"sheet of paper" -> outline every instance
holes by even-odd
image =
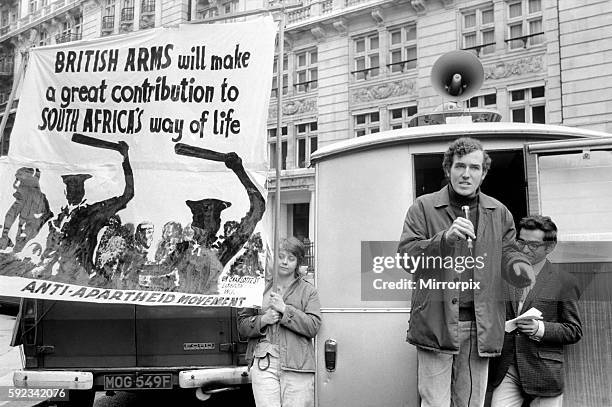
[[[506,321],[505,326],[505,332],[510,332],[514,331],[517,327],[517,321],[524,319],[542,319],[542,312],[537,309],[533,307],[524,313],[517,317],[513,319]]]

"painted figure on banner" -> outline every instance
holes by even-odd
[[[64,206],[56,217],[49,222],[49,233],[46,246],[41,265],[43,276],[63,281],[87,285],[89,279],[96,276],[94,264],[94,254],[97,244],[98,234],[108,223],[110,218],[127,205],[134,195],[134,180],[128,152],[129,148],[126,142],[111,143],[87,137],[89,143],[95,146],[96,140],[102,144],[98,147],[114,149],[122,155],[123,159],[122,165],[125,183],[124,192],[119,196],[114,197],[92,204],[88,204],[85,198],[85,180],[91,178],[91,174],[69,174],[61,176],[66,187],[65,192],[68,205]],[[117,252],[123,250],[125,242],[113,239],[113,251]]]
[[[230,274],[238,277],[246,276],[255,277],[257,276],[264,277],[264,270],[262,266],[263,262],[260,258],[260,254],[263,253],[263,244],[260,233],[254,233],[245,245],[245,252],[239,257],[238,257],[231,267]]]
[[[148,259],[149,250],[153,244],[154,224],[148,221],[145,221],[138,224],[134,233],[133,239],[131,241],[131,245],[128,245],[126,252],[123,257],[123,263],[120,277],[121,281],[117,288],[128,289],[132,289],[139,288],[139,283],[142,270],[150,263]]]
[[[15,180],[13,184],[15,201],[8,210],[5,216],[0,239],[0,251],[12,247],[14,253],[21,252],[27,243],[36,236],[46,221],[53,216],[47,198],[40,188],[39,182],[40,178],[40,170],[36,168],[21,167],[15,172]],[[18,219],[16,236],[14,244],[9,237],[9,232],[16,219]]]
[[[168,256],[172,254],[176,249],[177,245],[181,242],[182,234],[182,227],[180,223],[174,221],[170,221],[165,223],[162,229],[162,240],[158,243],[157,248],[155,254],[155,260],[158,262],[164,262]]]
[[[115,214],[109,218],[107,223],[102,230],[103,231],[96,250],[95,267],[99,269],[103,268],[109,257],[121,257],[124,253],[117,253],[116,248],[117,238],[124,242],[126,249],[132,247],[134,239],[132,235],[134,234],[133,225],[130,223],[123,225],[119,215]],[[114,253],[113,255],[109,254],[112,252]],[[113,243],[111,246],[111,240]]]
[[[239,222],[229,221],[225,223],[222,237],[217,235],[221,226],[221,212],[231,206],[231,202],[210,198],[193,201],[187,199],[186,203],[192,213],[193,218],[189,228],[193,230],[193,239],[180,246],[180,250],[169,260],[172,264],[171,268],[179,273],[179,291],[216,293],[218,282],[218,278],[224,268],[250,238],[254,231],[256,225],[262,218],[265,208],[265,202],[263,197],[244,169],[241,158],[234,152],[224,154],[194,147],[186,146],[194,151],[204,152],[199,158],[210,159],[224,162],[227,168],[231,169],[237,176],[247,192],[250,204],[249,210]]]

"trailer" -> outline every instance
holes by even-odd
[[[598,407],[612,404],[612,384],[607,378],[612,366],[612,256],[612,134],[560,126],[499,122],[445,124],[399,129],[343,141],[319,149],[312,157],[316,170],[315,242],[316,284],[321,298],[323,322],[316,341],[317,367],[316,393],[318,406],[418,406],[416,348],[405,341],[410,318],[410,291],[400,283],[411,275],[400,268],[379,273],[372,271],[372,258],[376,256],[391,257],[395,255],[406,211],[417,196],[439,190],[445,182],[441,157],[451,141],[462,136],[480,139],[492,159],[492,164],[481,190],[504,203],[512,213],[516,223],[527,214],[550,215],[559,227],[559,242],[552,259],[577,277],[582,289],[581,306],[584,336],[578,344],[565,348],[566,404]],[[381,277],[396,284],[382,287]]]

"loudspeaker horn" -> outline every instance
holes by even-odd
[[[468,99],[478,92],[484,80],[484,72],[483,67],[480,61],[473,53],[461,50],[457,50],[442,55],[434,64],[432,68],[430,80],[432,85],[436,92],[448,100],[459,101]]]

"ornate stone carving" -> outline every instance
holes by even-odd
[[[348,29],[347,30],[346,20],[342,18],[333,22],[332,24],[334,28],[339,34],[343,35],[347,35]]]
[[[155,26],[155,17],[154,13],[150,13],[146,15],[141,15],[140,22],[140,27],[141,29],[145,29],[150,28]]]
[[[425,0],[411,0],[411,4],[417,13],[424,13],[426,10]]]
[[[311,27],[311,32],[317,41],[322,41],[325,37],[326,33],[324,29],[320,26],[319,27],[318,25],[312,28]]]
[[[441,1],[445,8],[449,8],[453,6],[454,4],[454,0],[441,0]]]
[[[289,116],[298,114],[311,113],[317,113],[317,103],[316,98],[311,98],[309,99],[305,99],[291,100],[283,104],[282,109],[283,115]],[[270,120],[276,117],[277,112],[276,103],[270,105],[268,119]]]
[[[381,25],[384,23],[384,19],[382,11],[380,8],[377,8],[371,11],[371,15],[373,19],[377,25]]]
[[[541,72],[544,68],[544,63],[543,56],[538,55],[505,62],[501,61],[494,65],[484,67],[484,73],[485,79],[497,79],[506,78],[513,75],[522,75],[528,73]]]
[[[368,87],[356,89],[352,92],[352,96],[353,102],[368,102],[385,99],[392,97],[408,95],[416,95],[417,91],[415,81],[413,80],[397,80],[399,81],[381,83]]]
[[[39,36],[39,28],[31,28],[29,31],[28,36],[28,40],[32,43],[36,42],[38,40]]]
[[[133,21],[128,21],[124,22],[121,22],[120,25],[119,31],[120,33],[124,33],[133,31]]]

